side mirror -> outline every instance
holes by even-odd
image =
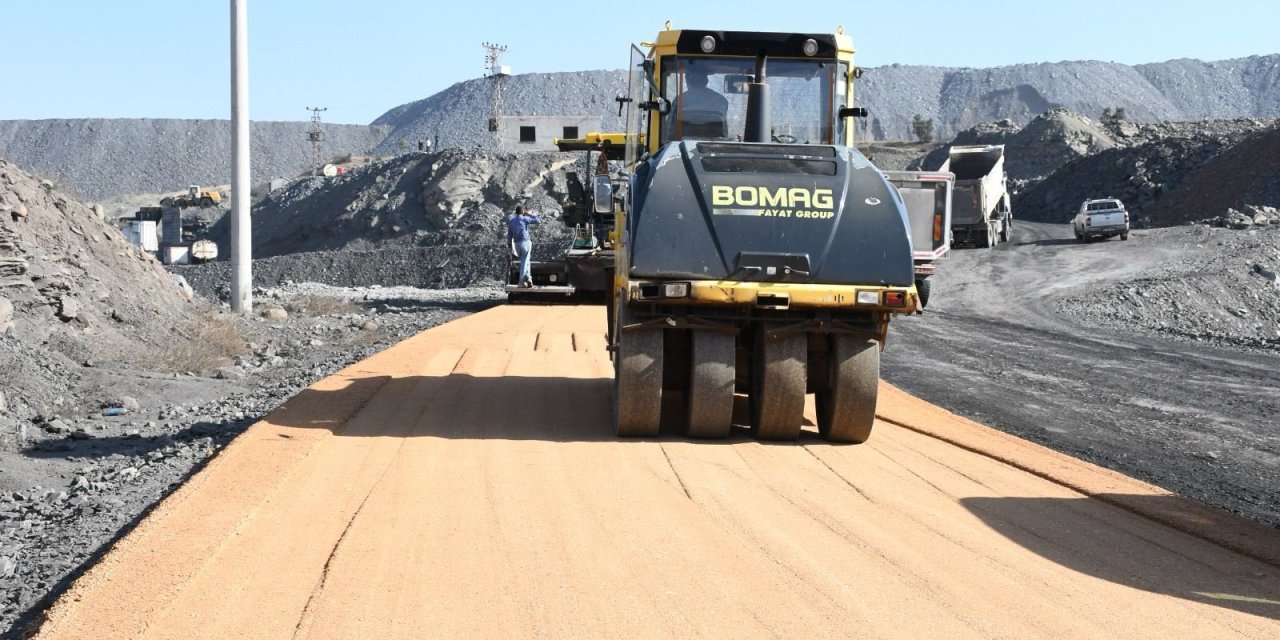
[[[724,77],[723,88],[723,93],[732,95],[737,94],[744,94],[748,93],[749,85],[752,80],[751,76],[744,74],[729,74]]]
[[[613,186],[610,177],[606,175],[598,175],[594,176],[593,191],[593,208],[595,213],[600,214],[609,214],[614,212],[613,201]]]
[[[867,118],[869,113],[866,107],[843,107],[839,109],[838,115],[840,119],[853,118]]]

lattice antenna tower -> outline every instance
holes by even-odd
[[[502,95],[504,79],[511,74],[510,67],[501,64],[502,55],[507,51],[507,46],[493,43],[487,42],[482,44],[486,51],[485,59],[486,75],[490,84],[490,115],[488,123],[489,132],[494,133],[495,149],[501,150],[502,144],[500,128],[500,120],[502,116]]]
[[[319,168],[322,164],[322,153],[321,148],[324,137],[324,131],[322,127],[321,113],[328,110],[325,108],[319,108],[309,107],[306,109],[312,112],[311,120],[311,127],[307,133],[308,140],[311,142],[313,151],[313,168]]]

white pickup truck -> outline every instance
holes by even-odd
[[[1080,242],[1089,242],[1096,238],[1106,238],[1118,235],[1123,240],[1127,240],[1129,235],[1129,214],[1120,200],[1112,198],[1085,200],[1072,222],[1074,235]]]

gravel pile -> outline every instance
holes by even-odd
[[[1212,251],[1183,251],[1151,271],[1160,274],[1092,287],[1055,302],[1058,313],[1087,320],[1089,324],[1118,330],[1135,331],[1224,346],[1280,351],[1280,281],[1276,280],[1280,264],[1280,214],[1275,215],[1276,224],[1265,224],[1244,232],[1201,225],[1166,230],[1162,243],[1181,243],[1200,250],[1208,246]]]
[[[1004,119],[1021,126],[1056,106],[1096,117],[1106,108],[1123,107],[1131,119],[1144,122],[1280,116],[1280,54],[1213,62],[1182,60],[1136,66],[1090,61],[1017,65],[987,69],[966,69],[897,65],[867,69],[858,86],[858,101],[872,113],[860,126],[864,134],[879,140],[913,140],[911,120],[917,114],[934,120],[938,139],[946,139],[981,123]],[[489,147],[493,141],[486,128],[489,100],[489,80],[478,78],[458,83],[428,98],[394,108],[373,123],[393,127],[378,153],[397,153],[402,138],[410,149],[420,140],[438,138],[440,147]],[[626,92],[626,73],[620,70],[518,75],[505,79],[504,113],[511,115],[601,115],[607,129],[622,130],[614,98]]]
[[[98,200],[133,193],[159,193],[187,188],[188,184],[221,185],[230,183],[231,145],[230,121],[222,120],[138,119],[54,119],[46,120],[0,121],[0,155],[56,182],[59,187],[83,199]],[[256,122],[252,124],[252,174],[254,182],[280,176],[293,176],[307,169],[312,161],[312,148],[306,137],[310,122]],[[355,125],[324,125],[326,137],[323,150],[327,157],[367,153],[382,141],[388,131],[384,128]]]
[[[1222,227],[1237,230],[1245,230],[1268,225],[1280,225],[1280,211],[1274,207],[1250,205],[1245,207],[1240,211],[1233,208],[1229,208],[1226,215],[1203,220],[1202,223],[1217,227]]]

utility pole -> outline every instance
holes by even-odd
[[[232,179],[231,246],[232,260],[231,305],[233,312],[241,314],[252,313],[252,301],[250,198],[250,148],[247,27],[247,0],[231,0],[231,61]]]
[[[488,124],[489,130],[494,133],[496,150],[501,151],[502,147],[501,121],[502,113],[502,95],[503,81],[511,72],[510,67],[501,65],[501,58],[507,47],[503,45],[486,42],[482,44],[486,51],[485,61],[486,69],[486,75],[490,83],[490,116]]]
[[[313,150],[313,168],[318,170],[323,163],[321,151],[321,144],[324,139],[324,132],[322,128],[321,113],[328,110],[323,107],[319,108],[309,107],[306,109],[312,112],[311,121],[311,128],[308,132],[308,140],[311,142]]]

